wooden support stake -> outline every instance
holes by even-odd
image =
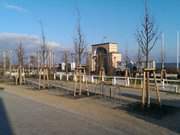
[[[79,82],[80,80],[79,87],[79,96],[81,96],[82,92],[81,94],[82,90],[82,76],[80,72],[80,78]]]
[[[157,99],[158,104],[160,105],[160,94],[159,89],[157,83],[155,71],[155,69],[145,69],[144,72],[144,84],[142,92],[142,107],[143,105],[143,108],[146,103],[148,108],[150,105],[150,95],[149,82],[149,78],[151,71],[153,74],[153,75],[155,86],[156,93]],[[145,91],[146,93],[146,102],[145,99]]]
[[[86,85],[85,83],[86,86],[87,96],[91,95],[89,94],[88,81],[86,74],[85,76],[85,81]]]
[[[74,92],[74,96],[76,96],[77,83],[77,79],[78,80],[76,73],[75,76],[75,81]]]
[[[155,72],[154,73],[153,71],[154,77],[156,88],[157,101],[160,107],[161,104],[160,99],[160,94],[159,89],[157,85],[157,82]]]
[[[144,85],[142,91],[142,105],[144,108],[145,102],[145,95],[146,83],[146,73],[144,71]]]
[[[39,88],[40,90],[40,86],[41,76],[41,68],[39,71]]]
[[[146,77],[147,75],[146,81],[147,79],[146,84],[147,82],[146,87],[146,101],[148,108],[150,105],[150,95],[149,82],[149,72],[150,74],[149,70],[147,73],[146,71]]]
[[[110,86],[110,92],[109,90],[110,94],[110,100],[111,98],[111,90],[112,88]]]
[[[43,83],[44,84],[42,84],[44,89],[45,88],[46,88],[47,85],[49,88],[49,79],[48,68],[44,67],[42,67],[41,69],[40,67],[39,74],[39,90],[41,87],[41,79]]]

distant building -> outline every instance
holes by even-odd
[[[156,61],[154,60],[149,60],[148,65],[149,69],[150,68],[156,69]],[[146,62],[144,60],[141,65],[141,68],[144,69],[146,64]]]
[[[61,70],[64,71],[65,71],[65,67],[66,65],[63,61],[61,64]]]
[[[77,63],[73,62],[69,64],[71,64],[71,71],[74,71],[76,66],[76,64]]]
[[[92,53],[91,60],[92,58],[91,67],[91,71],[97,74],[99,74],[100,69],[103,68],[105,73],[105,74],[110,75],[112,75],[115,71],[118,66],[118,63],[121,62],[122,58],[122,55],[119,53],[118,48],[118,44],[116,43],[111,43],[109,42],[107,43],[93,44],[92,47]]]

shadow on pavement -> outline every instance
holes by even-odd
[[[147,108],[142,108],[141,104],[140,102],[136,102],[130,103],[125,106],[120,106],[113,109],[118,109],[126,111],[129,114],[136,117],[137,118],[142,119],[148,122],[155,124],[159,126],[170,130],[174,132],[179,134],[180,132],[180,100],[174,99],[169,100],[165,99],[162,100],[162,104],[161,107],[158,106],[155,99],[152,99],[151,106]],[[141,98],[137,95],[131,94],[122,94],[122,96],[123,96],[136,99],[140,99]]]
[[[128,93],[122,93],[119,95],[123,96],[134,99],[141,99],[141,96],[139,95]]]
[[[0,97],[0,135],[13,135],[13,131],[11,125],[11,124],[7,115],[7,112],[3,101]]]
[[[77,96],[74,96],[74,92],[72,91],[68,91],[64,89],[50,89],[49,88],[48,93],[52,95],[64,97],[70,99],[79,99],[88,98],[94,96],[95,96],[95,94],[90,92],[89,91],[89,95],[88,96],[86,91],[82,91],[82,93],[80,96],[77,92],[76,95]]]

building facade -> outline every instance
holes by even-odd
[[[116,68],[118,67],[118,63],[121,62],[122,58],[122,56],[119,52],[118,49],[118,45],[117,43],[113,43],[107,42],[109,43],[93,44],[92,47],[92,54],[91,58],[92,62],[91,63],[91,71],[97,74],[99,74],[100,70],[103,69],[105,74],[108,75],[113,75],[111,74],[115,73]]]

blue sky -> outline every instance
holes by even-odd
[[[119,43],[119,48],[120,52],[124,52],[127,47],[130,55],[132,57],[136,54],[137,50],[137,44],[135,38],[135,33],[143,18],[144,4],[144,0],[0,0],[0,14],[1,18],[0,25],[0,33],[12,33],[32,35],[40,36],[40,28],[38,23],[38,19],[42,20],[44,24],[46,36],[49,40],[59,43],[62,47],[73,48],[73,38],[75,33],[76,21],[76,15],[75,11],[77,6],[79,7],[81,14],[82,22],[82,29],[85,36],[87,44],[99,43],[105,41],[115,42]],[[175,61],[176,53],[176,32],[180,30],[180,20],[179,16],[180,10],[180,0],[149,0],[149,5],[150,11],[154,18],[155,22],[159,29],[159,31],[165,33],[165,39],[166,53],[167,61]],[[159,49],[160,45],[158,44],[154,49],[151,56],[156,56],[156,59],[159,59]],[[104,40],[102,37],[108,37]]]

